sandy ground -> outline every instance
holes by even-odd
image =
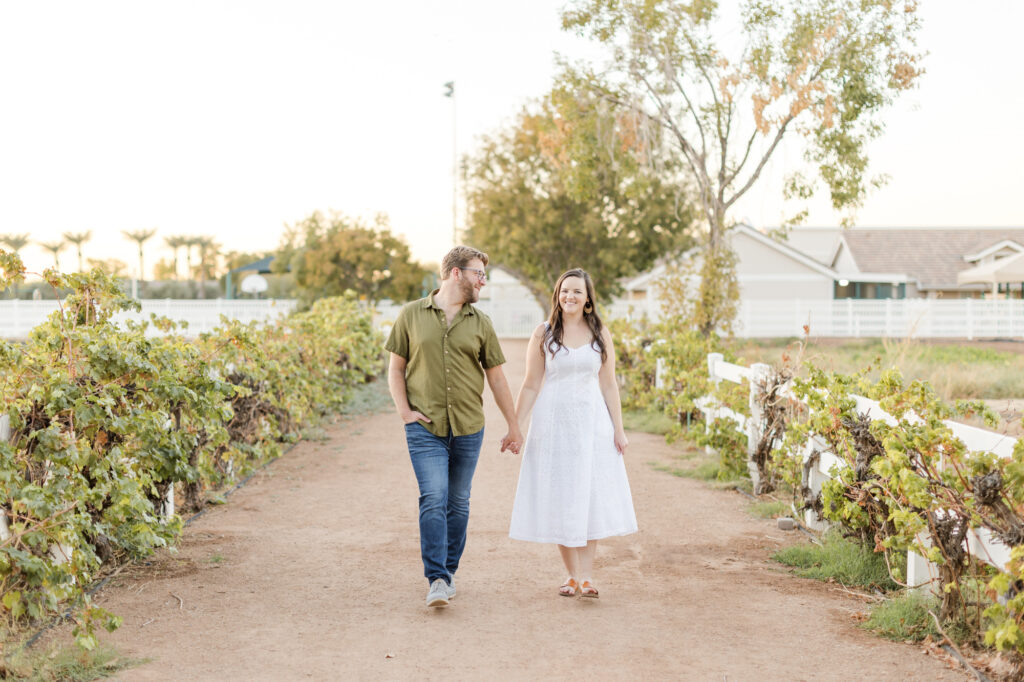
[[[497,450],[505,425],[488,394],[488,428],[474,484],[469,540],[458,578],[458,594],[447,609],[427,609],[418,544],[417,489],[398,418],[391,412],[344,420],[327,429],[327,440],[303,442],[185,530],[178,554],[163,553],[148,566],[126,571],[99,594],[98,603],[125,618],[123,628],[103,639],[125,654],[150,661],[119,674],[121,680],[638,679],[759,680],[964,680],[964,674],[911,645],[886,642],[858,629],[854,617],[866,604],[833,586],[794,577],[768,558],[773,549],[802,539],[746,512],[748,501],[738,494],[653,470],[652,463],[669,462],[676,451],[657,436],[633,433],[627,462],[640,529],[635,535],[604,541],[598,550],[595,579],[601,591],[600,600],[566,599],[555,594],[564,573],[554,546],[511,541],[506,532],[520,460]],[[515,390],[522,379],[524,342],[505,341],[507,373]]]

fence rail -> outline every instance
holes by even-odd
[[[1024,338],[1024,300],[933,299],[837,300],[744,300],[740,302],[736,323],[737,336],[752,338],[800,337],[805,335],[805,325],[812,336],[828,337],[951,338]],[[609,317],[657,319],[661,313],[657,300],[617,301],[608,308]]]
[[[256,300],[230,300],[222,299],[200,300],[164,299],[143,299],[141,313],[121,313],[116,318],[120,320],[148,320],[151,313],[189,324],[185,333],[191,336],[210,331],[220,324],[221,315],[244,322],[267,320],[290,313],[297,305],[297,301],[268,299]],[[51,300],[37,301],[5,300],[0,302],[0,338],[15,339],[25,339],[29,332],[48,318],[58,307],[57,301]],[[151,328],[153,334],[160,332]]]
[[[714,383],[724,380],[736,383],[750,382],[750,415],[743,415],[718,405],[710,395],[697,401],[698,408],[703,412],[707,421],[723,417],[735,421],[737,431],[748,435],[748,454],[752,454],[759,435],[763,430],[758,398],[758,382],[770,372],[770,366],[759,363],[745,367],[726,362],[720,353],[710,353],[708,357],[709,378]],[[990,452],[1000,457],[1010,457],[1017,442],[1016,438],[950,420],[943,421],[970,452]],[[830,451],[827,443],[819,437],[814,437],[804,446],[803,461],[805,465],[817,452],[817,463],[811,466],[804,483],[816,497],[821,493],[823,483],[832,478],[835,471],[848,466],[846,462]],[[986,528],[969,529],[965,542],[969,553],[1003,571],[1007,570],[1011,548],[997,538]],[[908,552],[907,583],[913,586],[929,586],[939,578],[938,567],[911,550]],[[856,402],[856,411],[873,419],[895,424],[897,420],[881,408],[878,402],[862,396],[849,394]],[[821,530],[829,525],[812,510],[806,510],[804,524]],[[748,469],[756,487],[758,479],[757,466],[748,458]]]

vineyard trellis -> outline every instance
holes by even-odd
[[[762,402],[763,382],[771,373],[771,365],[756,363],[747,367],[726,362],[721,353],[709,353],[708,369],[711,382],[728,381],[739,384],[748,383],[750,392],[750,414],[746,415],[719,405],[710,397],[699,401],[699,407],[708,422],[721,418],[728,418],[736,424],[736,429],[748,436],[748,470],[756,491],[761,485],[762,472],[753,460],[758,435],[765,431]],[[801,469],[804,473],[803,484],[810,492],[811,500],[819,499],[824,481],[835,479],[834,472],[847,466],[846,462],[830,451],[829,446],[820,436],[812,436],[805,445],[801,461]],[[1018,441],[1013,437],[946,419],[946,424],[971,452],[992,452],[1001,457],[1011,457]],[[1011,560],[1011,548],[994,536],[990,529],[970,529],[964,540],[971,554],[1001,570],[1006,570]],[[939,578],[937,567],[912,549],[908,553],[907,583],[919,589],[927,588]],[[897,420],[880,406],[879,402],[856,394],[850,394],[856,405],[856,412],[866,418],[895,424]],[[803,513],[804,524],[815,530],[825,530],[831,525],[821,516],[820,511],[809,506]],[[798,400],[792,391],[784,390],[785,397]]]
[[[222,319],[217,328],[186,339],[175,322],[155,316],[147,322],[118,319],[139,305],[125,296],[114,279],[100,272],[64,276],[52,270],[44,274],[55,290],[72,290],[45,322],[35,327],[23,343],[0,342],[0,389],[4,395],[0,423],[0,617],[9,625],[38,621],[71,608],[75,612],[77,641],[87,649],[96,645],[95,626],[118,627],[119,617],[93,605],[87,587],[125,562],[145,556],[175,540],[182,527],[180,513],[198,511],[215,492],[280,454],[285,443],[296,441],[303,428],[327,412],[339,409],[355,385],[374,379],[382,370],[381,339],[368,314],[352,296],[319,300],[309,310],[266,323]],[[24,275],[18,256],[0,251],[0,290]]]
[[[745,410],[721,403],[715,390],[695,401],[709,431],[723,426],[745,435],[747,468],[756,492],[772,490],[775,476],[787,477],[795,492],[794,512],[803,512],[805,525],[820,531],[836,523],[886,554],[898,548],[907,550],[906,587],[931,590],[941,600],[941,619],[951,618],[981,604],[977,592],[985,591],[989,606],[973,613],[987,645],[1024,652],[1024,590],[1024,443],[1010,436],[956,421],[950,416],[987,411],[981,403],[943,404],[923,381],[904,385],[897,371],[884,372],[877,381],[831,374],[811,368],[808,379],[791,379],[785,372],[760,363],[745,367],[725,361],[722,353],[707,354],[708,385],[714,387],[722,382],[747,386],[748,398]],[[984,583],[968,598],[964,593],[972,560],[996,570],[971,574]],[[785,404],[791,411],[780,430],[776,412]],[[852,392],[857,385],[874,390],[874,398]]]

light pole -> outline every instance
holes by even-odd
[[[456,112],[454,92],[454,81],[449,81],[444,84],[445,89],[444,96],[452,99],[452,175],[453,179],[452,184],[452,234],[453,246],[458,245],[457,232],[457,152],[456,129]]]

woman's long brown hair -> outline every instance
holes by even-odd
[[[596,309],[596,300],[593,283],[588,273],[580,268],[574,268],[563,273],[557,280],[552,296],[551,311],[542,345],[553,355],[560,349],[565,347],[563,343],[564,326],[559,298],[560,289],[565,279],[572,277],[581,278],[585,284],[587,299],[586,305],[590,305],[591,311],[587,313],[585,307],[583,317],[592,333],[593,338],[590,345],[600,352],[603,364],[608,354],[602,336],[603,324]]]

